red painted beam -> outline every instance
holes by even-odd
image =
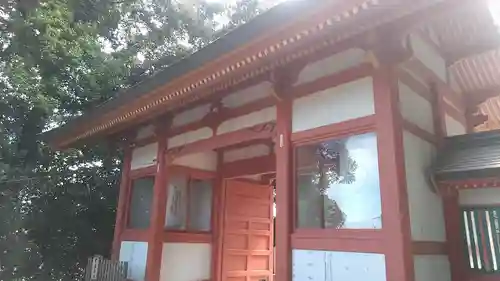
[[[415,255],[447,255],[448,253],[448,246],[446,242],[424,241],[413,241],[412,244],[412,253]],[[461,232],[457,232],[457,236],[460,236]],[[457,279],[453,279],[451,280],[455,280]]]
[[[264,156],[258,157],[237,161],[226,163],[222,166],[222,170],[221,172],[224,179],[227,179],[245,176],[267,174],[276,172],[276,159],[275,155]]]
[[[260,139],[268,139],[274,137],[276,124],[273,122],[268,122],[232,132],[214,136],[210,138],[198,141],[182,146],[170,149],[167,152],[168,155],[175,157],[196,153],[208,151],[236,144],[244,141],[248,141]]]

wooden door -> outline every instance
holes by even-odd
[[[226,205],[224,217],[222,265],[222,281],[272,281],[273,277],[273,198],[272,186],[264,185],[250,182],[233,180],[226,180]]]

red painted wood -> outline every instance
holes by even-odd
[[[130,171],[130,175],[129,180],[132,180],[149,176],[153,176],[156,174],[157,166],[155,165],[151,165],[151,166],[135,169]]]
[[[292,210],[292,164],[291,128],[292,116],[292,104],[290,100],[286,99],[280,102],[277,106],[277,135],[275,152],[276,154],[276,202],[275,235],[276,239],[275,250],[276,259],[275,270],[275,281],[288,281],[292,280],[291,269],[292,262],[291,253]]]
[[[146,271],[146,281],[160,281],[160,274],[163,244],[164,227],[165,223],[168,192],[167,185],[168,181],[167,168],[167,157],[165,154],[167,147],[167,141],[166,134],[160,133],[158,138],[157,165],[157,171],[154,185],[150,225],[148,239],[148,245]]]
[[[169,165],[168,168],[170,174],[183,175],[187,176],[188,177],[201,180],[205,180],[214,179],[218,176],[216,172],[199,169],[194,168],[185,166],[177,165]]]
[[[294,234],[291,239],[292,239],[292,248],[295,249],[313,250],[324,251],[340,251],[351,252],[374,253],[384,253],[385,249],[382,239],[378,240],[366,240],[353,238],[339,239],[334,239],[306,238],[298,237]]]
[[[323,126],[316,128],[294,133],[291,137],[292,142],[295,144],[299,144],[312,143],[322,139],[331,138],[336,138],[345,137],[350,135],[361,134],[374,131],[375,129],[376,118],[375,115],[371,115],[333,124]]]
[[[500,275],[494,274],[486,274],[474,273],[470,273],[466,276],[463,276],[465,277],[461,280],[474,281],[500,281]],[[455,279],[451,279],[454,281],[455,281]]]
[[[415,255],[447,255],[448,253],[448,247],[447,243],[443,242],[427,241],[413,241],[412,246],[412,253]],[[454,280],[456,279],[451,279]]]
[[[163,242],[178,243],[211,243],[212,241],[212,234],[208,232],[193,232],[171,231],[164,231],[163,234]]]
[[[261,139],[267,139],[272,138],[275,134],[275,123],[269,122],[242,129],[236,131],[214,136],[210,138],[194,142],[181,147],[172,148],[167,151],[167,154],[175,157],[179,157],[185,155],[212,150],[236,144],[240,142]]]
[[[414,272],[408,200],[406,185],[405,165],[404,158],[402,118],[399,111],[399,102],[398,83],[395,68],[388,66],[381,66],[376,72],[373,78],[374,86],[375,112],[376,110],[380,181],[382,208],[383,229],[385,236],[386,273],[388,281],[411,281],[415,279]]]
[[[382,230],[356,229],[296,229],[292,235],[292,245],[293,249],[308,249],[315,250],[338,251],[380,253],[384,253],[385,249],[384,244],[384,234]]]
[[[212,246],[214,250],[212,252],[212,273],[211,271],[212,280],[221,280],[222,272],[222,254],[223,238],[222,234],[224,226],[224,222],[221,214],[225,213],[225,187],[224,180],[221,173],[223,162],[223,154],[219,151],[217,154],[217,176],[214,187],[213,198],[212,227],[213,239]]]
[[[231,162],[223,164],[221,172],[223,177],[227,179],[235,178],[244,176],[265,174],[274,173],[276,170],[276,159],[275,155],[271,154],[272,155],[251,158],[238,161]]]
[[[273,280],[273,237],[272,233],[273,227],[273,191],[271,186],[252,183],[234,180],[226,180],[226,208],[224,214],[223,245],[222,276],[222,280]]]
[[[148,242],[148,230],[134,229],[125,229],[122,234],[121,239],[123,241],[141,241]]]

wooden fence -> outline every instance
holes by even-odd
[[[127,280],[128,265],[127,262],[122,262],[103,259],[102,257],[98,256],[94,257],[88,259],[88,264],[85,271],[85,281],[122,281]]]

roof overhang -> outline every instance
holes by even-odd
[[[138,125],[168,112],[176,108],[225,90],[234,86],[308,56],[315,52],[332,46],[385,24],[389,24],[398,19],[415,16],[404,28],[408,28],[426,17],[414,15],[418,11],[424,11],[441,3],[456,4],[475,1],[429,0],[325,0],[321,1],[289,1],[275,7],[188,57],[169,67],[134,87],[121,93],[115,98],[92,111],[48,133],[46,137],[54,147],[61,149],[74,145],[79,142],[110,135]]]
[[[464,135],[449,137],[444,140],[443,147],[438,154],[436,163],[433,170],[434,177],[437,182],[464,182],[476,180],[482,180],[494,178],[498,178],[500,174],[500,129],[494,131],[482,132]]]

